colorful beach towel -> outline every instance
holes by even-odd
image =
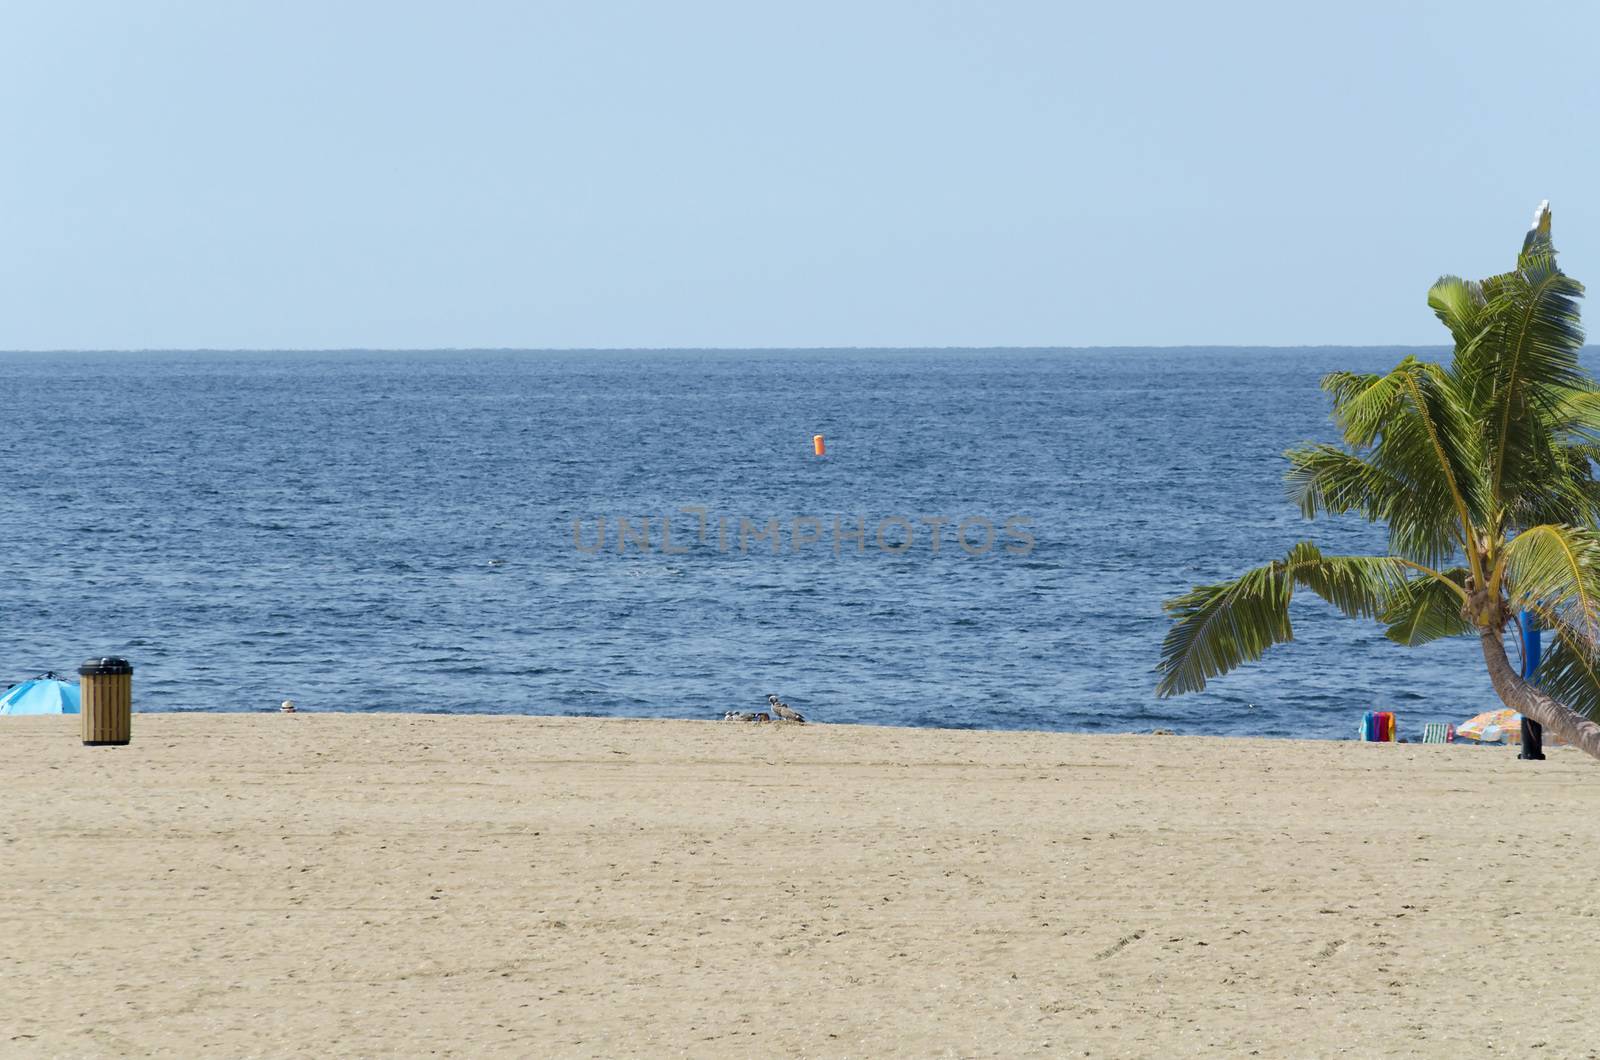
[[[1395,742],[1397,726],[1395,713],[1387,711],[1367,711],[1363,717],[1360,738],[1368,742]]]

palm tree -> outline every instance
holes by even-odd
[[[1494,689],[1503,702],[1597,758],[1600,753],[1600,657],[1600,484],[1593,473],[1600,458],[1600,388],[1579,365],[1581,284],[1559,271],[1551,241],[1548,203],[1542,203],[1513,271],[1474,283],[1446,276],[1430,289],[1428,303],[1455,340],[1449,365],[1407,357],[1386,374],[1333,373],[1323,380],[1344,445],[1305,445],[1289,450],[1288,490],[1306,518],[1354,513],[1388,525],[1387,555],[1329,557],[1310,542],[1298,543],[1283,558],[1219,584],[1198,586],[1165,604],[1173,622],[1162,647],[1158,693],[1167,696],[1204,689],[1207,682],[1293,637],[1288,606],[1297,587],[1309,590],[1351,617],[1376,619],[1390,638],[1409,647],[1446,636],[1477,635]],[[1535,687],[1513,670],[1504,647],[1503,628],[1519,610],[1529,610],[1554,638]]]

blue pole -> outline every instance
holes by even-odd
[[[1524,610],[1519,614],[1519,623],[1523,645],[1523,666],[1521,676],[1530,682],[1534,680],[1540,658],[1540,633],[1535,617],[1531,612]]]
[[[1522,678],[1534,684],[1540,659],[1540,632],[1535,617],[1530,611],[1522,610],[1519,616],[1519,625],[1523,646],[1523,657]],[[1542,727],[1536,722],[1523,715],[1521,723],[1522,750],[1518,757],[1527,760],[1543,760],[1545,756],[1542,751]]]

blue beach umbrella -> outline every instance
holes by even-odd
[[[0,697],[0,715],[35,715],[78,714],[80,710],[80,688],[77,683],[56,679],[52,673],[25,681],[13,686]]]

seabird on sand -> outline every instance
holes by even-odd
[[[781,720],[804,723],[805,719],[801,714],[791,708],[774,694],[769,694],[768,699],[772,712]]]

